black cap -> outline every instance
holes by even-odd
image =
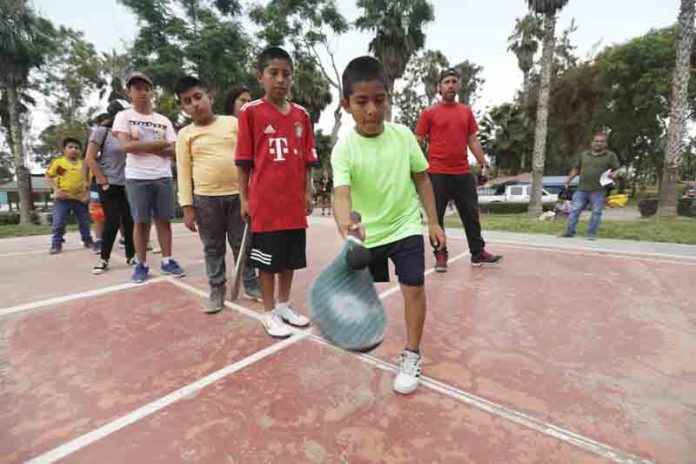
[[[440,73],[439,82],[442,82],[446,77],[453,76],[458,78],[459,79],[461,77],[459,72],[455,69],[453,68],[449,68],[444,70]]]

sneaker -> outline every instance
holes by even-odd
[[[137,265],[137,259],[136,257],[126,258],[126,264],[130,266],[134,266]]]
[[[203,311],[208,314],[213,314],[221,311],[224,307],[225,285],[213,287],[212,286],[206,308]]]
[[[574,236],[575,235],[567,232],[565,232],[557,236],[560,238],[573,238]]]
[[[49,252],[51,255],[60,253],[62,250],[62,245],[60,244],[53,244],[50,249]]]
[[[108,261],[101,259],[100,260],[92,269],[92,273],[96,275],[100,274],[104,272],[108,269]]]
[[[280,315],[277,314],[276,310],[264,314],[262,321],[263,325],[267,332],[271,337],[278,338],[285,338],[290,337],[292,333],[290,329],[283,321]]]
[[[292,306],[288,304],[276,306],[275,311],[281,318],[285,322],[293,326],[298,327],[304,327],[308,326],[310,321],[307,317],[296,312]]]
[[[97,255],[101,253],[102,240],[96,240],[92,245],[92,250],[93,254]]]
[[[83,244],[84,248],[91,248],[93,247],[95,242],[90,239],[91,240],[87,240],[83,241]]]
[[[448,266],[448,254],[447,250],[437,250],[434,252],[436,261],[435,268],[435,272],[439,272],[442,273],[447,272]]]
[[[262,302],[262,293],[259,285],[258,284],[254,285],[247,286],[244,287],[244,295],[249,299],[256,302]]]
[[[132,275],[132,281],[136,283],[143,283],[148,278],[149,268],[148,266],[138,263],[135,267],[134,271]]]
[[[169,262],[167,264],[161,263],[161,271],[165,274],[170,275],[176,277],[181,277],[185,276],[185,272],[183,270],[174,259],[169,259]]]
[[[395,378],[393,384],[393,388],[397,393],[404,394],[409,394],[415,391],[419,384],[422,367],[422,355],[406,350],[400,355],[400,363],[399,372]]]
[[[488,266],[492,266],[500,264],[502,260],[502,256],[498,255],[494,255],[489,253],[485,251],[483,251],[471,257],[471,265],[475,267]]]
[[[595,234],[588,234],[587,236],[587,240],[593,241],[597,240],[597,235]]]

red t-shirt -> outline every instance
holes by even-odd
[[[310,119],[306,109],[291,102],[289,114],[285,115],[263,98],[249,103],[242,108],[239,117],[239,131],[236,149],[235,164],[252,166],[249,195],[249,203],[251,219],[251,228],[253,232],[265,232],[307,228],[305,197],[306,167],[318,165],[318,161],[314,147],[314,136]]]
[[[419,136],[429,138],[428,160],[429,164],[428,172],[444,174],[466,174],[470,172],[468,160],[468,136],[477,133],[479,129],[472,111],[468,106],[460,103],[450,104],[437,103],[424,110],[414,132]]]

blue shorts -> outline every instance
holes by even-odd
[[[175,192],[172,178],[166,177],[164,178],[148,180],[134,179],[126,179],[126,192],[134,223],[138,224],[143,223],[149,223],[153,217],[156,219],[172,220],[175,215]]]
[[[389,274],[388,259],[391,259],[394,264],[399,283],[410,286],[418,287],[424,285],[425,260],[424,257],[424,240],[422,235],[413,235],[394,242],[376,247],[370,249],[371,255],[371,262],[369,267],[375,282],[389,282],[390,278]]]

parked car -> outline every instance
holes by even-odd
[[[528,203],[530,199],[531,184],[514,184],[510,185],[504,185],[492,188],[478,188],[478,198],[479,204],[496,203]],[[558,198],[558,194],[553,194],[542,188],[542,203],[547,203],[556,202]]]

